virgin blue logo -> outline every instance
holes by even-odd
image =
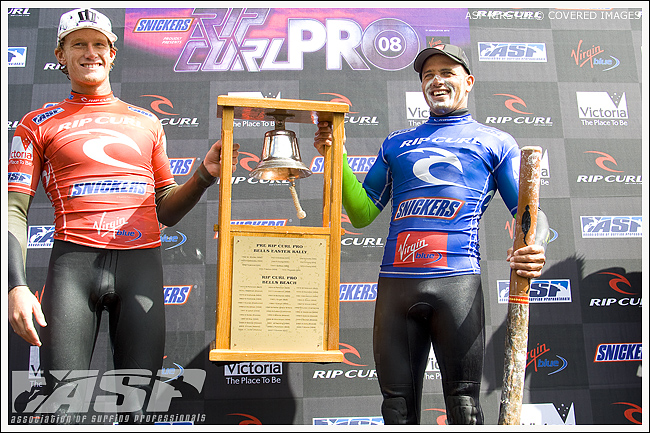
[[[550,370],[546,375],[552,375],[558,373],[566,368],[568,364],[566,359],[556,354],[554,359],[552,356],[546,355],[550,350],[545,343],[540,344],[538,343],[536,347],[527,353],[527,362],[526,367],[533,366],[535,372],[546,372]]]
[[[166,245],[172,244],[170,246],[166,246],[165,250],[169,250],[178,247],[182,245],[186,242],[187,238],[182,232],[176,231],[177,235],[173,235],[161,234],[161,242]]]

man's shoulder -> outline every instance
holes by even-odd
[[[43,107],[30,111],[23,116],[21,123],[24,124],[31,124],[39,125],[51,118],[65,111],[64,105],[65,101],[62,101],[57,103],[46,103]]]
[[[410,133],[410,132],[414,131],[419,127],[414,127],[410,128],[407,128],[393,131],[387,136],[386,140],[390,140],[395,137],[398,136]]]
[[[486,125],[477,121],[473,120],[475,130],[479,133],[494,137],[501,140],[514,140],[513,136],[509,133],[492,126]]]
[[[146,109],[127,102],[120,99],[116,100],[122,106],[124,110],[134,114],[143,116],[153,121],[158,121],[158,117],[150,111]]]

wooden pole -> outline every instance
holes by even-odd
[[[506,327],[504,373],[498,425],[520,425],[527,354],[529,314],[529,301],[530,279],[518,276],[513,269],[510,276],[509,299]],[[525,246],[534,244],[539,200],[540,167],[542,148],[535,146],[529,146],[521,149],[518,209],[513,247],[514,251]]]

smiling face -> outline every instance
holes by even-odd
[[[469,92],[471,91],[474,83],[474,77],[468,74],[462,65],[443,54],[436,54],[429,57],[425,62],[422,68],[422,90],[426,100],[430,108],[432,115],[441,116],[448,114],[458,109],[467,108]]]
[[[87,28],[74,31],[64,38],[62,46],[55,49],[55,54],[60,64],[66,66],[72,86],[72,90],[80,93],[97,95],[110,93],[111,89],[109,78],[109,74],[116,52],[105,35],[97,30]]]

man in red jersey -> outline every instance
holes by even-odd
[[[48,378],[50,391],[65,382],[60,376],[54,377],[49,371],[88,370],[102,314],[107,309],[115,369],[146,369],[155,377],[162,366],[165,342],[165,324],[159,223],[169,226],[176,224],[199,200],[221,173],[221,144],[218,140],[209,150],[193,176],[183,186],[175,183],[166,152],[166,138],[160,121],[149,111],[123,102],[112,94],[109,75],[117,50],[113,45],[117,38],[107,17],[92,9],[76,9],[61,15],[55,55],[71,83],[71,96],[59,104],[33,111],[23,117],[13,138],[8,173],[8,214],[9,320],[14,331],[30,344],[40,346],[41,366]],[[40,302],[26,285],[25,260],[27,241],[27,214],[40,179],[55,211],[54,242],[45,285]],[[80,411],[82,402],[66,400],[68,412]],[[65,410],[65,405],[54,402],[51,412]],[[232,164],[236,166],[239,146],[235,145]],[[32,320],[40,325],[40,337]]]

